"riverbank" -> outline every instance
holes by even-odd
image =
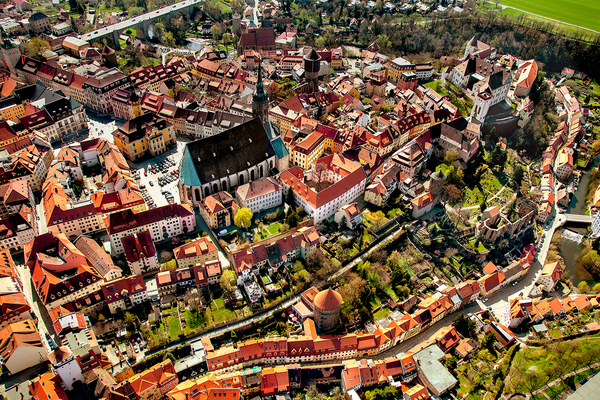
[[[562,235],[561,241],[558,247],[558,253],[564,261],[565,271],[568,279],[574,287],[578,287],[584,280],[588,286],[593,287],[597,282],[593,281],[593,276],[579,265],[578,260],[586,247],[586,241],[578,242]],[[589,191],[589,187],[592,182],[592,172],[600,163],[600,155],[596,155],[590,167],[581,174],[579,185],[574,193],[566,212],[571,214],[584,215],[588,210],[587,196]],[[588,227],[583,228],[567,228],[580,235],[586,235],[588,232]]]

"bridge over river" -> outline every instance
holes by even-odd
[[[130,28],[134,28],[139,29],[142,33],[142,38],[146,38],[149,29],[157,18],[164,18],[181,11],[191,14],[195,6],[199,4],[202,0],[187,0],[171,5],[119,22],[115,24],[98,29],[86,34],[81,35],[79,39],[92,43],[103,37],[109,36],[113,41],[116,49],[120,49],[119,39],[122,32]]]

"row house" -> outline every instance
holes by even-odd
[[[30,144],[24,148],[11,154],[0,154],[0,184],[17,181],[25,179],[34,193],[40,193],[51,163],[54,158],[54,154],[49,143],[40,137],[36,135],[34,139],[34,143]]]
[[[253,371],[246,372],[241,370],[238,375],[233,376],[221,375],[217,376],[213,375],[206,375],[193,381],[189,380],[178,385],[166,393],[168,400],[198,400],[207,399],[238,400],[251,393],[246,392],[246,388],[251,385],[260,385],[261,381],[260,371],[256,372],[257,377],[253,379],[254,375]],[[281,387],[284,383],[278,383],[276,387]],[[276,381],[281,374],[277,374]],[[264,379],[270,382],[269,378]],[[270,393],[273,388],[271,388],[268,393]]]
[[[208,235],[203,237],[195,239],[190,242],[178,247],[173,250],[175,259],[179,268],[183,268],[193,266],[200,264],[204,264],[209,261],[218,260],[218,250]]]
[[[106,283],[121,277],[122,275],[122,269],[115,265],[112,259],[105,249],[99,245],[97,241],[87,236],[79,236],[74,243],[79,250],[90,262],[93,267],[103,278]]]
[[[142,231],[121,238],[121,243],[124,250],[125,259],[129,267],[133,274],[138,275],[145,274],[149,272],[158,270],[160,268],[160,264],[158,260],[158,255],[150,234],[149,230],[142,230]]]
[[[250,249],[237,252],[230,255],[230,260],[238,276],[238,280],[249,277],[251,273],[258,275],[259,269],[268,266],[274,270],[284,263],[291,264],[299,257],[306,260],[310,252],[319,246],[320,242],[320,236],[314,227],[304,227],[297,230],[295,234],[290,234],[279,239],[269,245],[259,244],[251,247]]]
[[[111,214],[104,219],[109,238],[113,254],[123,254],[124,250],[121,240],[124,236],[128,236],[145,230],[149,231],[153,242],[160,242],[181,234],[194,231],[196,226],[194,214],[189,205],[184,205],[177,204],[160,207],[154,209],[136,213],[130,209],[120,212]]]
[[[0,331],[0,354],[2,357],[3,365],[11,375],[16,374],[24,370],[35,366],[47,360],[47,352],[39,332],[36,327],[36,323],[32,320],[25,320],[8,325]]]
[[[0,310],[1,314],[0,319],[0,330],[1,330],[14,323],[26,320],[32,320],[31,305],[25,296],[21,291],[16,293],[0,295]]]
[[[121,71],[116,68],[112,68],[107,70],[101,71],[90,77],[81,85],[85,95],[85,100],[84,105],[89,108],[100,113],[107,114],[112,113],[111,99],[117,90],[126,88],[130,86],[130,81],[128,76],[124,75]]]
[[[127,382],[133,390],[133,398],[137,400],[158,400],[166,397],[169,392],[177,387],[179,380],[173,364],[170,360],[166,360],[151,367],[150,368],[127,379]]]
[[[237,201],[227,192],[222,191],[204,198],[200,201],[199,208],[200,213],[210,228],[217,230],[221,228],[225,228],[233,224],[235,215],[240,207]]]
[[[101,286],[104,297],[111,313],[112,314],[129,309],[148,300],[147,290],[146,285],[141,275],[135,275],[111,281]]]
[[[108,215],[123,210],[131,210],[142,211],[146,209],[146,204],[137,187],[128,187],[117,192],[107,193],[99,191],[93,193],[87,199],[81,200],[75,199],[69,187],[65,187],[54,178],[45,183],[43,194],[43,205],[45,212],[46,223],[49,231],[56,233],[62,233],[72,238],[78,237],[83,234],[96,232],[105,229],[104,219]]]
[[[168,146],[175,144],[175,130],[172,124],[164,119],[153,113],[149,113],[138,115],[133,114],[135,118],[126,122],[112,133],[115,144],[120,151],[124,155],[130,160],[135,160],[147,154],[154,156],[165,152]]]
[[[319,157],[323,154],[324,144],[324,139],[323,135],[316,131],[314,131],[303,140],[293,145],[291,149],[291,160],[293,164],[298,166],[305,170],[309,170]]]
[[[87,118],[82,105],[72,98],[67,98],[63,97],[45,104],[40,109],[30,110],[29,106],[20,120],[24,127],[30,131],[36,131],[43,135],[50,143],[58,140],[65,136],[88,129]]]
[[[32,240],[37,236],[38,232],[37,220],[33,210],[29,205],[23,205],[18,212],[0,220],[0,250],[8,250],[12,252],[16,251],[20,251]]]
[[[113,68],[97,72],[93,75],[87,77],[76,74],[72,74],[65,71],[24,56],[22,56],[15,67],[20,78],[32,85],[39,81],[48,88],[59,90],[65,89],[64,93],[73,98],[79,103],[97,112],[107,114],[112,112],[111,98],[117,90],[127,88],[130,84],[129,78],[116,68]]]
[[[177,108],[173,118],[173,125],[177,134],[184,135],[192,138],[199,139],[205,138],[216,135],[224,131],[249,121],[253,117],[246,115],[242,115],[226,111],[216,110],[218,111],[202,110],[195,111],[181,108]]]
[[[161,84],[165,81],[176,77],[191,68],[191,65],[186,66],[181,60],[178,60],[165,66],[161,64],[155,66],[151,65],[140,67],[130,73],[129,76],[133,85],[138,88],[143,89],[147,89],[153,91],[158,91]]]

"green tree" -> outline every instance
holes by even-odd
[[[338,224],[338,230],[341,231],[345,229],[346,229],[346,225],[347,221],[345,214],[340,220]]]
[[[286,201],[285,199],[287,205],[292,206],[294,203],[294,193],[291,187],[289,188],[288,189],[286,195]]]
[[[464,177],[464,173],[462,169],[460,168],[455,168],[454,166],[450,166],[447,170],[447,184],[458,185],[462,185],[462,181]]]
[[[235,225],[241,228],[250,228],[252,222],[252,218],[253,214],[250,209],[246,208],[242,208],[237,211],[237,212],[234,217],[234,221]]]
[[[502,151],[502,146],[499,142],[495,147],[493,151],[491,153],[489,159],[490,163],[498,167],[504,167],[505,164],[507,160],[507,152],[503,150]]]
[[[79,28],[77,24],[75,22],[74,18],[71,16],[70,18],[71,28],[73,31],[73,32],[77,33],[79,32]]]
[[[222,37],[223,33],[222,30],[219,25],[215,24],[210,28],[213,38],[213,40],[218,41],[220,41]]]
[[[511,177],[513,181],[517,187],[520,187],[524,177],[525,171],[520,165],[515,165],[513,169],[513,171]]]
[[[232,0],[229,4],[233,12],[242,13],[244,9],[246,6],[245,2],[242,0]]]
[[[135,323],[137,321],[137,317],[133,314],[129,312],[128,311],[125,315],[124,320],[126,325],[130,327],[132,327]]]
[[[596,250],[591,250],[581,259],[581,263],[586,270],[592,274],[597,275],[600,270],[600,258]]]
[[[128,14],[129,18],[131,18],[145,13],[145,9],[142,7],[133,7],[128,9]]]
[[[163,40],[163,44],[169,47],[175,47],[176,44],[174,36],[172,32],[168,31],[164,33]]]
[[[164,38],[165,28],[163,23],[159,22],[154,25],[153,32],[153,37],[157,40],[162,43],[162,42]]]
[[[458,151],[454,150],[450,150],[448,151],[447,151],[445,156],[444,159],[444,163],[449,164],[451,164],[459,159],[459,155]]]
[[[37,37],[32,37],[27,45],[27,49],[30,57],[39,58],[42,52],[46,50],[50,50],[51,48],[48,42]]]
[[[487,349],[492,355],[496,355],[496,351],[494,347],[494,343],[496,342],[496,337],[494,333],[492,332],[488,332],[482,340],[481,345],[482,343],[482,348]]]
[[[226,292],[228,297],[236,291],[237,285],[237,276],[234,270],[226,270],[222,275],[220,279],[220,285],[222,289]]]
[[[594,141],[592,145],[592,155],[596,156],[599,152],[600,154],[600,139],[595,141]]]
[[[223,42],[226,46],[232,43],[232,39],[233,39],[231,34],[229,33],[224,33],[222,36],[222,40]]]
[[[470,319],[465,317],[464,313],[460,313],[454,320],[453,325],[460,334],[464,337],[477,338],[476,326],[474,322]]]

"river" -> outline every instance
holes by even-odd
[[[582,276],[577,273],[576,260],[583,249],[583,245],[575,241],[562,237],[559,253],[563,257],[565,264],[565,270],[573,283],[576,287],[583,279]],[[600,155],[595,157],[592,167],[585,171],[581,176],[579,185],[573,196],[571,201],[567,209],[567,213],[584,215],[587,209],[586,198],[588,185],[591,179],[591,170],[599,165],[600,161]],[[568,228],[576,233],[587,234],[587,228]]]

